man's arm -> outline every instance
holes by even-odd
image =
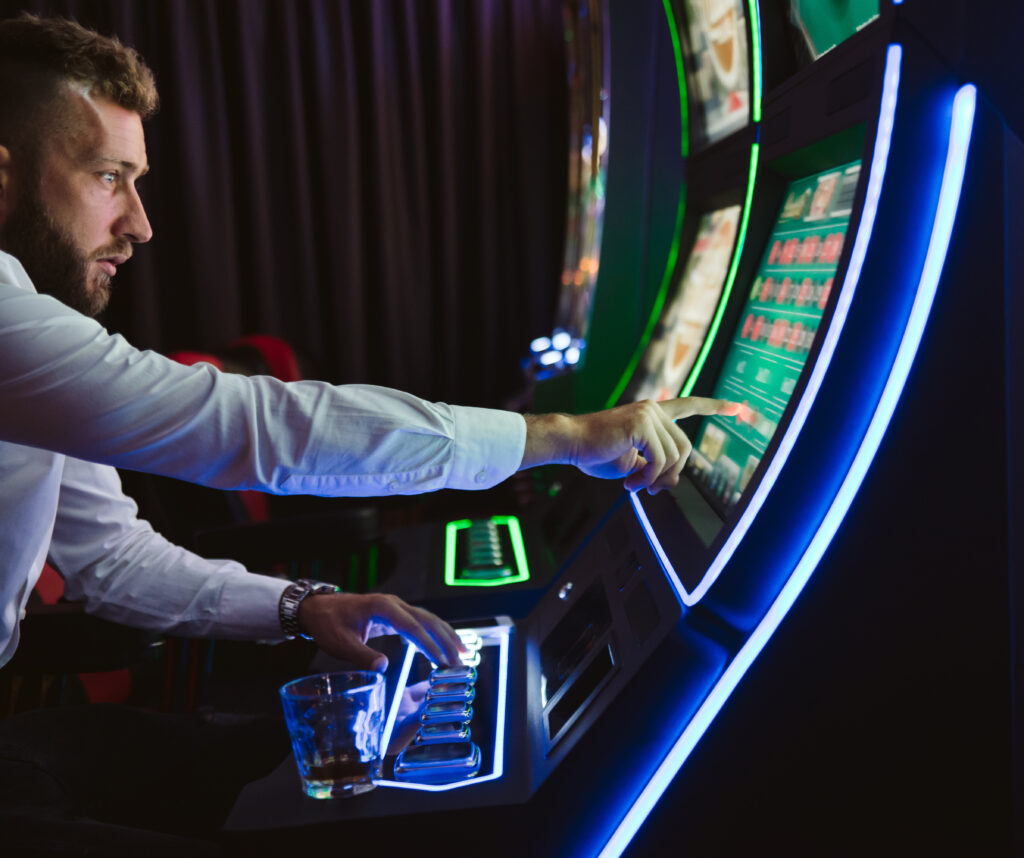
[[[36,294],[18,262],[0,251],[0,440],[37,447],[102,464],[169,476],[222,489],[258,489],[274,493],[343,496],[409,494],[446,488],[487,489],[512,475],[521,461],[526,428],[520,414],[429,402],[399,391],[368,385],[333,386],[316,380],[286,384],[268,376],[246,377],[217,371],[207,364],[188,368],[152,352],[139,350],[49,296]]]
[[[647,488],[652,494],[677,484],[680,473],[692,449],[692,444],[674,421],[696,415],[739,415],[741,408],[740,404],[725,400],[695,397],[660,402],[644,401],[590,414],[576,416],[561,414],[527,415],[527,436],[521,469],[547,464],[561,463],[574,465],[587,474],[603,478],[625,478],[625,489],[632,491]]]
[[[250,573],[234,561],[205,559],[167,541],[137,517],[137,507],[122,491],[115,469],[69,458],[65,464],[50,556],[65,577],[68,598],[85,601],[88,612],[129,626],[189,636],[271,641],[284,639],[277,607],[288,581]],[[401,634],[437,663],[449,664],[458,662],[460,644],[453,630],[434,615],[391,596],[342,594],[307,598],[300,606],[299,625],[329,654],[354,662],[358,667],[382,669],[387,659],[364,644],[368,637],[389,633]]]
[[[151,352],[142,352],[51,298],[37,294],[13,257],[0,253],[0,439],[34,446],[109,465],[161,474],[224,489],[260,489],[276,493],[361,496],[415,493],[443,488],[482,489],[495,485],[519,468],[552,462],[572,463],[589,474],[609,478],[627,477],[626,488],[656,490],[674,484],[691,447],[673,421],[689,414],[731,413],[732,404],[694,398],[656,404],[646,401],[584,416],[550,415],[526,418],[508,412],[431,403],[398,391],[359,385],[337,387],[314,381],[285,384],[268,377],[247,378],[218,372],[211,367],[184,367]]]

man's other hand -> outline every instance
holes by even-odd
[[[559,414],[527,416],[527,439],[522,468],[551,463],[571,463],[587,474],[608,479],[623,478],[626,490],[634,491],[646,488],[652,494],[677,484],[682,469],[692,450],[692,443],[676,424],[676,420],[697,415],[737,416],[741,410],[741,404],[726,400],[698,397],[688,397],[656,402],[648,400],[586,415],[574,416]]]
[[[388,594],[361,594],[339,593],[312,596],[303,600],[299,607],[298,622],[303,632],[310,635],[324,652],[334,657],[352,662],[357,668],[382,671],[388,667],[388,657],[366,645],[368,638],[396,633],[413,643],[431,661],[444,667],[460,664],[460,653],[465,650],[455,631],[445,622],[427,610],[410,605],[399,598]]]

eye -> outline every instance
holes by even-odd
[[[98,172],[98,177],[103,184],[111,186],[117,183],[118,177],[118,173],[115,171],[104,171],[99,173]]]

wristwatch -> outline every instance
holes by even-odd
[[[304,633],[299,629],[298,616],[299,606],[308,596],[341,592],[341,588],[335,585],[308,579],[298,579],[285,588],[280,598],[279,605],[279,622],[287,640],[291,640],[298,637],[308,640],[313,640],[311,636]]]

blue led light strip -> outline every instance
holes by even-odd
[[[389,746],[394,727],[412,664],[417,651],[415,645],[408,644],[400,673],[396,685],[396,690],[385,726],[381,742],[381,748],[385,751]]]
[[[840,489],[809,545],[769,611],[734,658],[600,853],[599,858],[616,858],[622,853],[738,683],[776,629],[808,581],[842,521],[872,461],[898,402],[921,340],[943,267],[958,206],[969,148],[976,101],[976,89],[968,84],[959,90],[954,100],[949,146],[931,236],[914,303],[898,352],[868,428]]]
[[[500,779],[503,775],[509,657],[509,637],[511,629],[508,625],[471,630],[479,634],[485,646],[499,646],[498,685],[496,700],[496,716],[493,765],[490,773],[470,779],[448,784],[422,784],[385,780],[378,781],[377,786],[431,792],[440,792],[473,786],[484,782]],[[395,694],[382,741],[382,747],[387,749],[416,650],[415,645],[409,644],[401,673],[397,682]]]
[[[701,599],[729,561],[756,517],[773,487],[802,429],[829,367],[853,299],[872,234],[889,153],[899,85],[902,49],[896,44],[888,46],[879,119],[864,205],[853,249],[833,315],[803,395],[772,459],[746,508],[699,584],[691,594],[686,590],[664,552],[656,535],[644,516],[639,517],[645,533],[664,565],[665,571],[684,604],[693,605]],[[634,496],[633,503],[640,516],[640,502]]]

